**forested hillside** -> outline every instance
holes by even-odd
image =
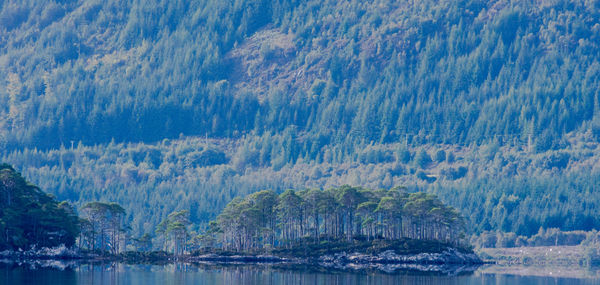
[[[282,191],[289,187],[331,187],[346,184],[388,188],[401,185],[437,193],[443,201],[461,210],[477,231],[498,229],[531,236],[542,226],[573,230],[600,228],[597,190],[600,128],[600,1],[340,1],[188,0],[92,1],[3,0],[0,13],[0,78],[0,159],[15,165],[25,176],[59,197],[82,204],[94,200],[118,201],[133,212],[128,216],[136,233],[147,231],[173,210],[189,209],[194,222],[209,222],[233,197],[265,189]]]
[[[529,133],[541,150],[560,147],[564,133],[590,127],[598,108],[600,66],[598,60],[600,37],[600,5],[598,1],[555,2],[551,1],[415,1],[208,1],[37,1],[4,1],[0,17],[0,76],[0,100],[4,149],[13,149],[25,146],[47,149],[80,140],[86,144],[107,143],[113,138],[117,141],[155,141],[184,134],[214,137],[239,137],[245,133],[295,131],[307,143],[298,153],[307,153],[314,159],[324,145],[341,141],[353,142],[362,140],[386,143],[407,138],[420,142],[477,143],[498,138],[504,142],[527,141]]]

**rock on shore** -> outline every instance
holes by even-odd
[[[401,255],[397,254],[392,250],[388,250],[375,255],[356,253],[349,254],[345,253],[339,253],[332,255],[321,256],[318,260],[319,265],[329,268],[344,269],[361,269],[372,268],[387,271],[394,271],[400,269],[412,269],[422,271],[437,271],[437,267],[444,268],[449,266],[456,267],[482,264],[483,262],[475,253],[463,253],[453,248],[449,248],[440,253],[423,253],[411,255]]]
[[[75,249],[66,247],[63,243],[62,245],[56,247],[50,248],[45,247],[38,249],[34,247],[34,248],[25,251],[21,250],[12,251],[8,250],[2,251],[0,253],[0,257],[10,259],[75,259],[79,259],[84,257]]]

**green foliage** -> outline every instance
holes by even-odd
[[[127,229],[124,223],[124,218],[126,214],[125,209],[117,203],[98,202],[87,202],[81,209],[83,215],[79,248],[85,248],[93,251],[97,250],[103,253],[108,251],[113,254],[118,254],[123,246],[126,242],[125,233]]]
[[[593,231],[588,233],[586,239],[581,243],[584,247],[584,261],[585,265],[592,267],[600,265],[600,252],[599,248],[600,242],[600,236],[597,231]]]
[[[416,177],[420,179],[429,183],[431,183],[438,179],[437,178],[432,176],[426,175],[428,174],[423,171],[419,170],[416,174]]]
[[[384,163],[394,161],[394,157],[391,151],[384,149],[378,148],[371,145],[364,150],[359,154],[359,161],[366,164],[373,163]]]
[[[138,237],[153,230],[163,217],[180,208],[190,209],[190,219],[201,229],[234,197],[269,188],[281,193],[284,189],[350,183],[376,188],[408,183],[415,189],[433,192],[465,213],[477,232],[494,228],[531,236],[541,227],[558,227],[564,230],[599,228],[598,195],[592,189],[598,175],[593,167],[600,134],[600,41],[598,1],[556,2],[533,5],[528,2],[507,5],[494,1],[414,1],[410,3],[361,1],[157,1],[24,1],[3,2],[0,6],[2,64],[0,74],[0,155],[45,189],[80,206],[96,200],[117,201],[130,210],[125,217]],[[518,196],[518,205],[498,204],[503,194]],[[430,163],[441,161],[440,148],[447,152],[445,163]]]
[[[322,80],[315,80],[312,85],[310,89],[311,93],[316,97],[321,96],[321,95],[323,91],[326,87],[326,82]]]
[[[468,170],[467,168],[463,166],[459,166],[458,168],[454,168],[442,169],[441,174],[445,176],[447,179],[452,180],[456,180],[462,178],[467,174]]]
[[[270,157],[281,155],[280,148],[288,139],[278,135],[258,136],[233,141],[198,138],[185,138],[177,140],[166,140],[153,144],[114,144],[91,146],[80,145],[74,148],[45,151],[30,149],[13,152],[1,160],[11,162],[28,177],[61,200],[68,200],[80,207],[93,200],[116,201],[128,210],[124,220],[132,227],[131,235],[135,237],[154,232],[156,226],[173,211],[187,208],[190,212],[190,232],[202,232],[206,227],[234,197],[247,195],[265,189],[280,193],[286,189],[310,186],[356,184],[375,189],[393,187],[402,183],[411,190],[435,193],[445,202],[464,213],[474,233],[490,230],[505,230],[529,237],[536,234],[539,228],[559,228],[564,231],[596,229],[600,227],[598,202],[600,198],[593,189],[598,181],[598,173],[594,168],[597,159],[594,150],[598,145],[591,136],[571,136],[569,140],[583,142],[562,150],[534,154],[521,146],[499,148],[491,161],[479,154],[484,153],[478,147],[464,148],[430,145],[426,147],[432,154],[441,148],[455,156],[454,162],[433,163],[418,176],[418,170],[400,161],[361,164],[359,154],[364,148],[343,150],[340,146],[330,145],[322,156],[323,163],[302,158],[277,170],[269,165]],[[205,149],[215,149],[230,158],[228,164],[189,166],[187,154],[201,152]],[[238,149],[253,149],[256,153],[257,165],[241,170],[235,168]],[[400,143],[385,145],[373,144],[372,148],[384,153],[403,149],[416,154],[422,147],[407,147]],[[517,197],[514,203],[499,202],[503,195]],[[429,184],[424,175],[437,179]],[[162,241],[155,240],[154,244],[159,249]],[[289,152],[299,150],[296,144]]]
[[[411,159],[411,154],[409,150],[404,147],[398,149],[396,154],[397,158],[396,160],[405,164],[409,163]]]
[[[435,159],[438,162],[444,162],[446,160],[446,156],[447,156],[445,151],[444,150],[440,150],[436,152]]]
[[[589,231],[600,227],[600,219],[598,219],[599,199],[593,190],[600,180],[598,173],[587,173],[573,172],[556,175],[545,175],[540,177],[530,176],[515,176],[511,178],[500,178],[488,177],[475,180],[471,183],[461,184],[460,189],[455,186],[447,187],[436,187],[434,193],[442,194],[450,192],[458,194],[445,196],[447,203],[468,212],[467,219],[469,223],[475,226],[475,232],[482,232],[488,230],[499,230],[529,237],[537,234],[539,229],[559,228],[564,231],[571,231],[578,230]]]
[[[214,240],[218,240],[222,250],[239,252],[266,251],[276,248],[276,252],[294,252],[301,248],[305,250],[322,249],[334,250],[328,243],[332,241],[342,242],[340,247],[352,247],[357,240],[365,239],[369,241],[375,239],[394,241],[403,240],[418,240],[435,241],[460,245],[462,233],[465,225],[462,218],[456,210],[444,205],[434,196],[423,193],[406,193],[398,189],[386,190],[372,190],[346,186],[324,190],[315,189],[299,191],[287,190],[278,196],[271,191],[263,191],[252,194],[244,198],[236,198],[226,206],[214,225],[218,230],[209,230]],[[310,243],[315,246],[309,247],[302,246]]]
[[[456,158],[453,152],[447,152],[446,155],[446,159],[445,159],[448,163],[452,163],[454,162]]]
[[[481,248],[501,248],[524,247],[559,246],[574,246],[581,245],[585,247],[591,247],[598,244],[598,232],[594,230],[592,231],[562,231],[557,228],[552,228],[546,229],[540,228],[536,234],[530,237],[522,236],[518,235],[513,232],[485,231],[475,236],[471,239],[471,243],[476,247]]]
[[[415,157],[414,161],[416,166],[423,169],[428,167],[431,162],[432,164],[432,160],[426,150],[422,149],[420,149],[415,156]]]
[[[180,255],[187,251],[187,243],[189,236],[188,228],[191,223],[189,210],[182,210],[180,211],[172,212],[162,221],[157,226],[155,232],[162,237],[163,245],[162,247],[164,250],[171,249],[175,255]]]
[[[148,252],[153,249],[152,242],[152,238],[150,234],[146,233],[145,234],[138,238],[133,238],[132,241],[134,247],[136,252]]]
[[[0,163],[0,249],[22,249],[26,250],[32,247],[52,247],[63,244],[69,247],[74,245],[76,237],[79,233],[79,222],[75,211],[67,202],[58,203],[54,197],[41,191],[38,187],[27,183],[10,165]]]
[[[508,5],[477,1],[422,1],[407,3],[381,3],[354,1],[332,2],[310,1],[290,2],[254,0],[236,1],[104,1],[100,3],[43,0],[4,3],[0,8],[1,37],[7,39],[0,44],[6,63],[0,69],[0,115],[8,119],[0,124],[1,149],[15,150],[25,146],[43,149],[57,148],[72,141],[94,144],[111,142],[154,141],[186,135],[238,138],[250,132],[279,132],[292,124],[311,141],[322,136],[329,141],[373,142],[448,143],[464,145],[497,141],[527,143],[530,137],[535,151],[555,149],[566,143],[564,133],[597,128],[599,69],[598,13],[591,1],[580,1],[567,6],[549,2],[546,6],[523,3]],[[303,150],[302,156],[314,156],[324,145],[317,144]],[[283,157],[284,164],[296,158]]]
[[[137,251],[126,251],[122,252],[118,255],[124,262],[129,263],[137,264],[144,263],[148,263],[163,262],[170,259],[174,256],[168,252],[162,251],[141,251],[135,250]]]

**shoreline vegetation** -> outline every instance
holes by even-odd
[[[336,243],[336,247],[330,249],[323,247],[316,251],[305,254],[297,254],[307,248],[292,248],[288,250],[279,250],[269,253],[256,253],[225,251],[200,251],[179,255],[162,250],[150,251],[126,251],[115,254],[108,252],[82,250],[76,247],[68,248],[63,245],[52,248],[31,249],[26,251],[20,250],[8,250],[0,251],[0,259],[17,260],[25,261],[30,260],[70,260],[88,262],[95,262],[106,261],[132,263],[204,262],[225,263],[287,263],[314,264],[330,262],[343,264],[352,263],[371,263],[392,264],[396,263],[431,264],[481,264],[485,263],[470,249],[452,247],[447,244],[436,242],[427,242],[407,239],[396,243],[382,245],[374,245],[370,242],[357,245],[340,242]]]
[[[191,224],[188,210],[173,212],[157,226],[154,233],[147,233],[139,237],[130,237],[125,219],[127,211],[115,203],[89,202],[78,211],[64,202],[58,203],[55,198],[42,192],[39,188],[28,183],[10,165],[2,164],[0,168],[0,231],[0,258],[17,259],[58,259],[107,260],[131,262],[169,262],[173,261],[206,262],[288,262],[302,264],[314,264],[341,269],[352,263],[370,267],[375,264],[478,264],[482,261],[475,255],[464,234],[465,226],[464,219],[456,210],[441,203],[435,196],[423,193],[407,193],[401,188],[373,190],[357,187],[345,186],[324,190],[315,189],[298,191],[288,190],[280,194],[267,190],[232,200],[217,218],[200,233],[189,230]]]

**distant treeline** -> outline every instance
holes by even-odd
[[[494,231],[512,232],[523,236],[530,237],[538,233],[539,228],[546,229],[557,228],[563,231],[588,231],[600,229],[600,194],[597,190],[600,183],[600,176],[598,172],[584,170],[593,166],[587,165],[580,171],[562,173],[553,171],[545,175],[516,175],[512,177],[504,177],[500,174],[494,177],[482,177],[478,179],[449,186],[433,186],[432,192],[444,198],[446,202],[468,213],[470,222],[475,228],[475,232]]]
[[[470,239],[474,247],[483,248],[505,248],[529,246],[529,247],[542,246],[571,246],[583,244],[587,245],[590,243],[597,244],[599,239],[599,232],[595,230],[591,231],[562,231],[556,228],[545,229],[540,228],[537,234],[530,237],[517,235],[511,232],[486,231]]]

